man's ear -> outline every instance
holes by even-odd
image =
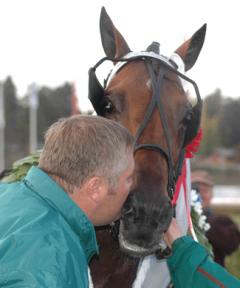
[[[85,186],[85,190],[88,198],[96,204],[102,203],[101,202],[104,197],[105,197],[108,192],[108,186],[104,178],[98,176],[94,176],[87,181],[84,186]]]

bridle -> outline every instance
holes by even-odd
[[[103,116],[104,114],[102,110],[103,100],[106,86],[112,76],[129,63],[135,60],[141,60],[146,62],[147,68],[150,76],[152,87],[152,97],[140,126],[139,126],[135,136],[135,153],[140,150],[144,149],[158,151],[166,160],[168,167],[168,183],[167,190],[169,198],[172,199],[174,194],[176,182],[181,172],[183,162],[185,153],[184,149],[188,131],[189,127],[186,129],[183,143],[182,143],[176,167],[174,167],[172,148],[172,142],[169,131],[169,126],[167,120],[166,114],[164,110],[161,95],[162,84],[164,75],[169,70],[177,75],[182,79],[193,85],[197,98],[197,102],[192,109],[193,121],[191,129],[192,134],[197,133],[200,123],[200,117],[202,106],[202,101],[197,84],[191,79],[177,69],[178,66],[175,61],[153,52],[144,52],[146,51],[138,53],[131,52],[119,59],[113,59],[106,57],[102,58],[95,66],[89,69],[89,98],[97,114]],[[167,145],[167,152],[160,144],[150,143],[138,144],[139,140],[149,121],[156,106],[160,116]],[[95,73],[96,69],[106,60],[110,60],[114,63],[119,63],[114,66],[112,73],[111,71],[104,82],[104,86],[101,85],[98,80]],[[162,64],[162,68],[156,73],[153,68],[153,60],[157,60]]]

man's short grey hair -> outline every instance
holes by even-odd
[[[104,177],[113,189],[120,174],[125,170],[129,163],[129,158],[132,152],[133,154],[134,138],[126,129],[116,122],[97,116],[86,116],[78,115],[67,118],[61,119],[52,125],[45,134],[45,141],[39,162],[39,167],[48,173],[58,177],[68,184],[79,187],[89,178],[95,176]]]

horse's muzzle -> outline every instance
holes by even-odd
[[[136,258],[143,257],[144,257],[155,253],[160,250],[161,251],[165,249],[166,248],[166,244],[164,242],[162,238],[163,234],[159,235],[159,242],[154,245],[151,246],[146,248],[130,242],[124,237],[124,226],[122,222],[120,222],[119,238],[119,242],[121,250],[125,253],[132,257],[138,257]]]

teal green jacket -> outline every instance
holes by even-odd
[[[10,184],[0,184],[0,287],[23,288],[27,287],[56,288],[86,288],[89,286],[88,281],[88,263],[91,258],[98,250],[94,228],[92,224],[78,206],[74,203],[63,189],[46,174],[40,169],[36,167],[32,167],[23,181]]]
[[[174,288],[240,288],[240,281],[236,278],[228,273],[224,268],[211,260],[205,248],[196,242],[189,236],[184,236],[174,241],[172,249],[173,253],[168,259],[167,261],[171,276]]]

